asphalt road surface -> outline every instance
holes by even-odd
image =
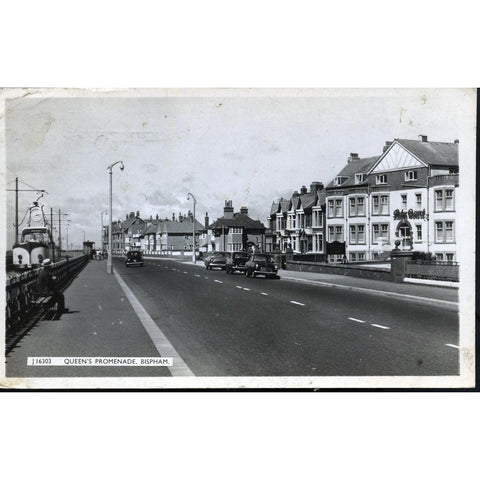
[[[126,268],[123,260],[115,258],[113,266],[195,376],[280,376],[455,375],[459,374],[458,327],[458,313],[433,306],[415,303],[404,300],[282,280],[246,277],[239,273],[231,275],[219,270],[207,270],[203,267],[166,260],[145,260],[144,267]]]

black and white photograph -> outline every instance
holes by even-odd
[[[3,381],[26,388],[246,388],[468,387],[474,384],[473,226],[468,213],[473,211],[474,180],[469,172],[474,165],[476,91],[472,89],[134,89],[119,90],[5,89],[2,93],[5,134],[5,359]]]

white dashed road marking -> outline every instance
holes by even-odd
[[[268,296],[268,294],[264,292],[261,292],[261,296],[262,295]]]
[[[161,330],[148,313],[115,269],[113,269],[114,275],[132,306],[134,310],[148,334],[160,355],[163,357],[173,357],[173,366],[168,367],[173,377],[174,376],[194,376],[194,375],[185,362],[168,340]]]
[[[199,278],[201,276],[197,274],[194,274],[196,275],[194,276]]]
[[[244,289],[242,290],[249,291],[251,290],[248,288],[241,287]]]
[[[390,327],[382,326],[384,325],[375,324],[371,324],[372,326],[383,329],[390,329]]]
[[[222,281],[218,280],[215,279],[214,281],[218,283],[224,283]]]
[[[302,306],[305,306],[305,304],[298,302],[294,301],[290,301],[290,303]]]
[[[348,318],[348,319],[353,321],[361,323],[365,323],[365,321],[351,317]]]
[[[185,274],[188,274],[188,272],[186,271],[182,272]]]
[[[237,285],[236,288],[242,289],[244,287]]]
[[[460,347],[456,345],[452,344],[445,344],[445,345],[453,348],[460,349]]]

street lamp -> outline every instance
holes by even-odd
[[[196,247],[195,226],[195,217],[196,199],[194,195],[190,193],[188,193],[187,200],[191,200],[190,199],[191,196],[193,200],[193,232],[192,253],[192,260],[195,264],[196,262]]]
[[[124,169],[124,165],[122,161],[117,161],[108,166],[106,170],[109,170],[109,228],[108,254],[107,259],[107,274],[113,274],[112,263],[112,169],[116,164],[120,164],[120,170],[123,171]]]

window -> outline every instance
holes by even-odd
[[[436,259],[439,261],[443,261],[444,259],[443,253],[437,253],[436,255]]]
[[[360,261],[364,261],[365,259],[365,252],[358,252],[358,260]]]
[[[454,253],[446,253],[446,261],[451,262],[455,261],[454,260]]]
[[[351,262],[355,262],[356,260],[356,253],[352,252],[349,254],[350,260]]]
[[[414,181],[417,180],[417,171],[413,170],[411,171],[409,171],[405,172],[405,180],[406,182],[410,181]]]
[[[422,239],[422,225],[417,223],[416,228],[417,241],[421,241]]]
[[[389,196],[387,195],[373,195],[372,198],[372,214],[375,215],[388,215],[389,213]]]
[[[323,225],[323,218],[322,211],[320,210],[313,210],[313,214],[312,212],[313,218],[313,222],[312,226],[315,227],[322,227]]]
[[[350,209],[349,214],[351,216],[364,216],[365,214],[365,198],[363,197],[350,197],[349,202]]]
[[[352,244],[365,244],[365,225],[350,225],[350,236],[349,243]]]
[[[435,243],[454,243],[454,221],[435,221]]]
[[[374,243],[378,243],[378,239],[381,238],[387,241],[388,241],[389,237],[389,224],[372,224],[372,242]]]
[[[376,184],[386,184],[387,182],[387,176],[386,174],[382,174],[380,175],[376,175]]]
[[[454,190],[450,188],[445,189],[441,189],[435,190],[435,211],[454,211]]]
[[[329,226],[329,242],[335,242],[333,241],[343,242],[343,226]]]
[[[407,208],[407,196],[406,194],[402,194],[401,196],[402,206],[402,210],[406,210]]]
[[[322,252],[323,250],[323,234],[319,233],[321,234],[315,234],[313,237],[313,241],[314,243],[313,248],[315,252]]]
[[[415,194],[416,200],[416,208],[420,210],[421,210],[422,206],[422,194]]]
[[[339,217],[343,217],[343,199],[329,199],[328,202],[328,217],[331,218]]]
[[[335,217],[343,217],[343,200],[341,199],[336,199],[335,202]]]
[[[355,174],[355,184],[359,184],[365,181],[365,174],[361,173],[359,174]]]
[[[339,186],[343,184],[346,181],[347,177],[346,177],[339,176],[334,179],[334,186]]]
[[[235,234],[242,234],[242,227],[231,227],[229,230],[230,233]]]

